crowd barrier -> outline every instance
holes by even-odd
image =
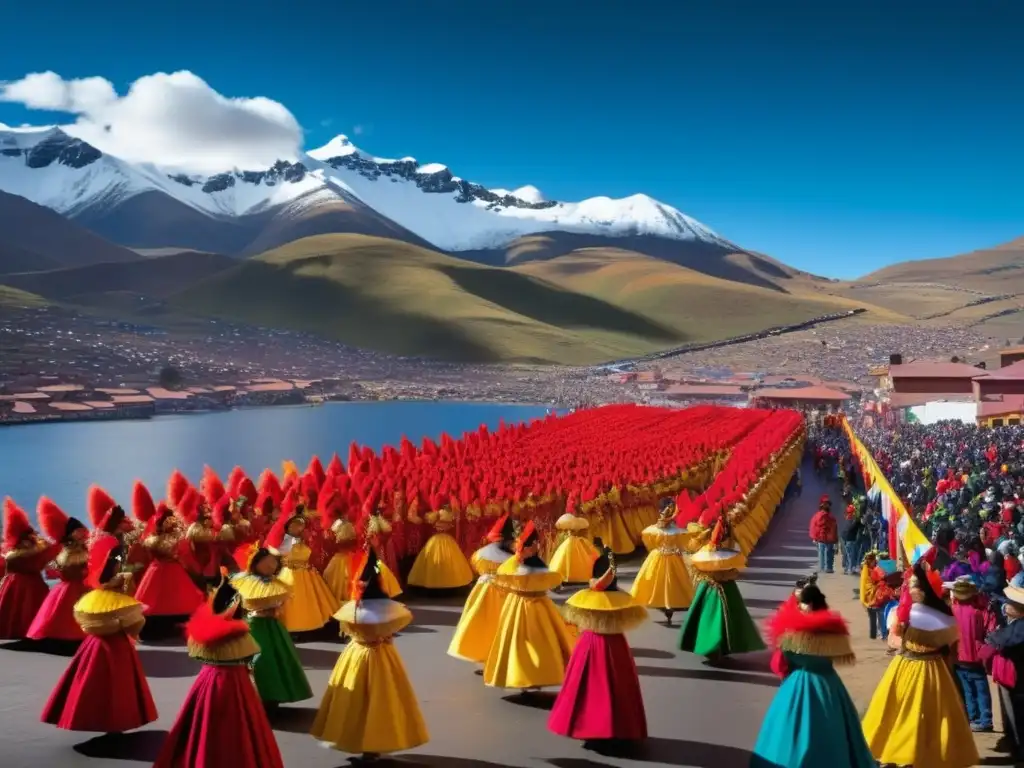
[[[866,488],[877,487],[881,496],[881,513],[889,526],[889,539],[890,555],[895,561],[902,553],[909,564],[913,564],[930,549],[931,543],[913,520],[902,500],[896,493],[868,449],[857,436],[845,416],[842,419],[842,427],[848,438],[852,449],[861,469]]]

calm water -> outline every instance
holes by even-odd
[[[0,497],[9,495],[32,513],[40,494],[50,495],[68,514],[83,516],[87,486],[97,481],[129,510],[132,484],[137,478],[146,483],[157,499],[162,498],[169,474],[176,467],[198,484],[204,464],[209,464],[225,479],[234,465],[241,465],[254,479],[267,466],[279,472],[282,460],[293,459],[302,469],[314,453],[326,464],[335,451],[346,461],[351,440],[378,450],[385,444],[397,445],[403,434],[417,444],[426,436],[437,439],[443,431],[457,437],[484,424],[495,428],[501,418],[510,423],[542,417],[546,407],[495,404],[415,402],[382,403],[333,403],[318,407],[272,407],[196,415],[166,416],[147,421],[78,422],[28,425],[0,429]]]

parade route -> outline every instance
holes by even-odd
[[[731,658],[714,667],[675,648],[682,614],[676,616],[673,628],[665,627],[660,613],[629,636],[643,688],[650,735],[647,745],[627,756],[607,756],[583,749],[581,743],[552,735],[545,726],[553,692],[526,698],[484,686],[474,666],[445,654],[465,597],[435,598],[407,594],[399,599],[407,602],[416,619],[396,640],[430,731],[431,743],[378,764],[429,768],[486,768],[517,767],[592,768],[596,766],[681,766],[695,768],[746,768],[763,716],[779,682],[768,670],[768,652]],[[200,666],[187,657],[183,642],[141,646],[140,653],[161,717],[143,731],[88,740],[88,734],[64,732],[39,723],[39,712],[68,659],[24,650],[18,643],[0,646],[0,764],[7,768],[107,768],[151,765]],[[803,495],[784,504],[751,557],[740,586],[752,616],[760,622],[789,594],[796,579],[813,571],[816,555],[807,535],[808,523],[826,486],[805,463]],[[326,638],[298,645],[315,696],[312,700],[281,709],[272,720],[286,767],[331,768],[349,765],[351,756],[321,747],[307,734],[341,645]],[[621,562],[620,583],[625,590],[641,561],[639,555]],[[96,701],[98,708],[114,703]]]

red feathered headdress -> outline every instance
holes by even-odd
[[[504,538],[505,527],[511,517],[506,513],[497,520],[488,533],[486,538],[488,542],[495,543],[500,543]]]
[[[161,525],[167,517],[173,515],[173,511],[168,507],[164,501],[160,501],[157,505],[153,515],[147,521],[142,536],[144,539],[157,534]]]
[[[102,576],[112,555],[119,549],[119,542],[113,535],[101,534],[93,542],[89,549],[89,557],[85,584],[93,589],[99,589],[102,585]]]
[[[143,523],[147,523],[156,512],[156,508],[152,496],[145,485],[140,481],[136,480],[134,484],[132,496],[132,513],[135,519]]]
[[[179,470],[175,469],[169,478],[166,493],[166,501],[169,507],[176,511],[186,492],[191,486],[190,482]]]
[[[204,466],[203,475],[200,484],[200,490],[203,497],[209,505],[213,506],[222,497],[227,493],[226,488],[215,471],[207,465]]]
[[[95,529],[102,530],[104,519],[109,512],[116,506],[116,502],[104,489],[94,484],[89,487],[87,495],[87,510],[90,521]]]
[[[239,487],[243,481],[248,479],[242,467],[235,465],[229,474],[227,482],[227,493],[233,497],[239,495]],[[250,500],[255,499],[255,493]]]
[[[282,545],[288,524],[293,516],[286,515],[282,513],[275,522],[266,536],[265,546],[274,550],[278,550]]]
[[[4,550],[8,551],[17,547],[25,536],[34,532],[26,512],[15,503],[11,498],[7,497],[4,503],[4,532],[3,540]]]
[[[78,521],[74,521],[52,500],[45,496],[40,498],[37,507],[37,515],[41,529],[47,538],[55,542],[63,541],[75,528],[82,527]]]
[[[229,496],[225,493],[213,504],[212,517],[215,525],[218,527],[222,526],[230,520],[230,512],[231,500]]]
[[[213,648],[249,633],[249,627],[246,621],[230,618],[226,615],[216,613],[211,600],[200,605],[194,612],[184,627],[189,643],[206,648]]]
[[[516,542],[516,556],[520,561],[524,560],[526,556],[525,551],[532,543],[537,536],[537,531],[533,521],[531,519],[523,528]]]
[[[240,481],[232,495],[234,499],[245,498],[247,506],[251,507],[255,504],[259,495],[251,479],[247,477]]]
[[[197,522],[199,517],[200,505],[202,499],[200,495],[193,487],[189,486],[178,502],[176,510],[178,515],[185,523],[190,524]]]

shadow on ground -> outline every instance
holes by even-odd
[[[151,764],[155,762],[168,735],[166,730],[144,730],[122,734],[104,734],[75,745],[74,751],[84,756],[95,759],[136,761]]]
[[[200,664],[188,656],[186,652],[160,650],[149,648],[139,648],[138,654],[143,666],[147,678],[182,678],[193,677],[200,671]]]

